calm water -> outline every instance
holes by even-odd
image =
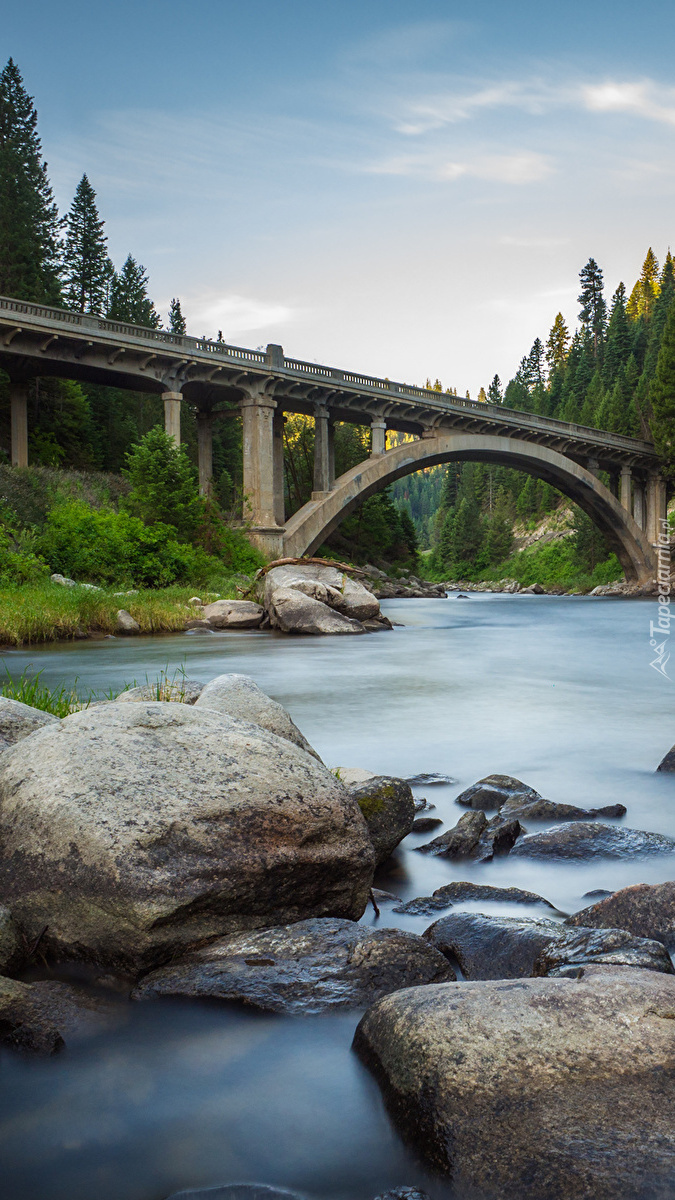
[[[292,639],[252,633],[105,641],[9,652],[2,657],[14,674],[29,666],[54,684],[78,677],[80,688],[106,690],[183,664],[189,676],[205,681],[227,670],[247,673],[286,707],[329,766],[359,766],[404,777],[428,770],[452,776],[456,783],[422,790],[448,825],[462,815],[453,800],[462,789],[489,772],[514,774],[553,800],[593,806],[621,801],[629,809],[623,824],[675,835],[675,778],[654,775],[654,768],[675,739],[674,683],[650,669],[649,623],[656,606],[652,602],[475,595],[468,600],[387,601],[382,608],[405,628],[365,638]],[[253,1179],[295,1187],[327,1200],[368,1200],[390,1185],[418,1183],[437,1200],[451,1194],[427,1177],[391,1131],[377,1089],[348,1049],[358,1015],[296,1019],[256,1015],[223,1006],[148,1004],[130,1008],[122,1027],[46,1063],[1,1058],[0,1143],[3,1200],[158,1200],[183,1187]],[[669,858],[559,866],[506,858],[476,867],[428,859],[413,849],[433,835],[411,835],[379,885],[409,899],[457,878],[522,886],[543,894],[565,913],[585,906],[585,891],[672,877]],[[422,931],[432,919],[397,917],[384,906],[380,922]],[[516,914],[517,906],[465,905],[469,908]]]

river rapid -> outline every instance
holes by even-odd
[[[205,682],[221,672],[245,672],[285,707],[329,766],[355,766],[402,777],[437,771],[455,782],[418,789],[449,828],[464,811],[453,803],[460,791],[488,773],[512,774],[554,801],[595,807],[620,802],[629,810],[621,824],[675,836],[675,778],[653,772],[675,739],[675,659],[670,680],[651,668],[650,621],[657,616],[654,601],[472,594],[468,599],[383,601],[382,611],[405,627],[366,637],[298,638],[252,632],[93,641],[9,651],[2,658],[12,675],[39,669],[48,684],[77,681],[80,691],[117,689],[184,665],[187,676]],[[229,1005],[156,1002],[127,1007],[121,1026],[45,1062],[0,1055],[0,1168],[4,1200],[161,1200],[181,1188],[254,1180],[295,1188],[321,1200],[369,1200],[388,1187],[417,1184],[437,1200],[464,1198],[428,1176],[392,1130],[375,1084],[349,1049],[359,1013],[301,1018],[262,1015]],[[593,903],[583,893],[672,878],[670,857],[569,864],[505,858],[479,865],[428,858],[414,850],[442,830],[409,836],[375,883],[407,900],[456,879],[523,887],[547,897],[563,915]],[[379,919],[370,908],[362,921],[423,931],[434,918],[397,915],[384,903]],[[509,915],[550,915],[551,909],[469,903],[457,907]]]

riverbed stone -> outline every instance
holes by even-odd
[[[273,593],[267,610],[272,628],[276,628],[285,633],[315,635],[354,634],[367,633],[362,623],[335,611],[327,605],[309,596],[294,588],[279,588]]]
[[[567,919],[567,925],[601,928],[616,927],[627,930],[639,937],[658,940],[670,949],[675,949],[675,882],[670,881],[657,885],[639,884],[627,887],[608,895],[597,903],[580,911]]]
[[[416,849],[424,853],[452,858],[467,857],[473,855],[477,850],[482,835],[489,824],[483,810],[477,810],[463,815],[452,829]]]
[[[356,1029],[355,1048],[379,1081],[398,1129],[436,1170],[450,1178],[457,1195],[499,1196],[501,1200],[612,1200],[619,1198],[667,1200],[675,1188],[675,1090],[673,1086],[673,1015],[675,1011],[675,977],[647,970],[592,966],[579,978],[545,978],[432,985],[391,994],[370,1008]]]
[[[604,929],[580,928],[573,930],[558,926],[558,936],[543,947],[533,966],[532,975],[553,977],[576,976],[589,965],[622,966],[657,971],[669,974],[675,973],[669,954],[661,942],[636,936],[624,929]]]
[[[434,829],[440,827],[444,822],[439,817],[418,817],[413,821],[412,832],[417,833],[429,832]]]
[[[380,607],[377,598],[362,583],[335,567],[317,563],[281,564],[269,570],[264,577],[262,599],[266,611],[275,606],[274,595],[279,590],[291,589],[323,604],[347,617],[361,621],[380,617]]]
[[[52,714],[35,708],[8,697],[0,697],[0,752],[38,730],[48,725],[58,724],[59,718]]]
[[[583,808],[573,805],[551,801],[540,796],[521,802],[518,796],[513,796],[500,808],[500,816],[517,818],[522,820],[567,821],[589,820],[597,817],[610,818],[619,818],[626,814],[626,807],[620,803],[589,809]]]
[[[0,757],[0,902],[6,903],[29,941],[47,927],[41,946],[54,955],[80,958],[130,971],[151,967],[206,940],[240,930],[282,924],[315,916],[360,917],[367,903],[376,857],[359,807],[339,781],[309,753],[260,727],[199,706],[160,702],[110,705],[78,712],[14,745]]]
[[[296,745],[318,759],[319,757],[282,705],[265,694],[249,675],[231,673],[215,677],[202,689],[197,701],[197,707],[208,709],[255,724]]]
[[[116,697],[115,703],[146,702],[157,700],[194,705],[203,691],[204,685],[199,681],[179,678],[170,680],[163,678],[156,683],[150,683],[139,685],[126,689]]]
[[[147,975],[134,989],[132,999],[149,999],[164,995],[214,998],[245,1003],[263,1010],[298,1015],[366,1006],[387,993],[401,988],[456,978],[443,955],[417,935],[394,929],[374,930],[351,921],[324,918],[303,921],[287,926],[240,934],[219,940]]]
[[[424,938],[450,959],[457,961],[465,978],[469,980],[491,980],[529,977],[541,953],[552,941],[561,936],[561,924],[549,918],[532,919],[517,917],[500,917],[471,912],[456,912],[441,918],[424,931]]]
[[[517,799],[523,804],[529,801],[540,798],[536,791],[516,778],[503,775],[494,774],[486,777],[469,787],[456,798],[456,803],[473,809],[487,811],[501,808],[507,801]]]
[[[18,928],[9,909],[0,904],[0,976],[19,967],[23,954],[23,948]]]
[[[378,864],[384,862],[399,844],[412,830],[415,817],[415,806],[410,786],[402,779],[386,776],[375,776],[367,780],[349,787],[350,793],[357,803],[365,819],[375,851]]]
[[[379,1195],[375,1200],[430,1200],[428,1194],[415,1187],[397,1187]]]
[[[61,1050],[65,1044],[99,1033],[110,1026],[122,1014],[120,1009],[78,987],[61,982],[50,980],[29,984],[2,977],[0,981],[0,1044],[12,1049],[50,1055]]]
[[[139,624],[131,615],[127,610],[120,609],[117,613],[115,630],[116,634],[129,635],[133,635],[141,632],[141,628]]]
[[[621,858],[650,855],[672,854],[675,850],[675,840],[664,835],[592,822],[577,821],[569,824],[557,826],[543,832],[526,835],[511,851],[512,856],[541,858],[590,859],[597,857]]]
[[[265,615],[263,607],[255,602],[240,599],[238,600],[219,600],[204,606],[203,611],[203,617],[213,629],[238,629],[243,630],[259,627]]]
[[[182,1190],[171,1194],[168,1200],[309,1200],[306,1196],[297,1192],[262,1184],[242,1183],[235,1183],[221,1186]]]
[[[445,910],[456,904],[475,901],[493,901],[523,904],[527,905],[538,904],[554,909],[552,904],[536,893],[515,887],[505,888],[466,881],[454,881],[435,890],[431,896],[422,896],[399,905],[394,911],[411,915],[433,915],[437,912]]]
[[[658,765],[657,772],[661,772],[670,773],[675,772],[675,745],[673,745]]]

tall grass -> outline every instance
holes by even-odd
[[[42,671],[31,677],[26,668],[17,679],[12,678],[5,664],[6,679],[0,681],[0,695],[52,714],[59,717],[64,717],[83,705],[76,690],[77,678],[70,686],[62,685],[51,689],[41,681]]]

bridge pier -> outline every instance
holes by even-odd
[[[635,478],[633,488],[633,514],[635,522],[642,531],[645,527],[645,489],[642,480]]]
[[[209,496],[211,492],[213,471],[213,414],[209,411],[198,411],[197,416],[198,455],[199,493],[204,496]]]
[[[10,385],[11,429],[11,460],[13,466],[24,467],[28,465],[28,423],[27,416],[28,394],[28,382],[11,380]]]
[[[315,406],[315,428],[313,485],[312,498],[317,499],[322,498],[331,490],[330,467],[330,437],[331,433],[328,409],[326,405],[318,403]]]
[[[651,545],[656,545],[664,527],[662,523],[667,517],[666,487],[665,480],[659,472],[650,472],[647,479],[646,498],[646,536]]]
[[[273,416],[273,458],[274,480],[274,510],[275,520],[278,525],[283,525],[285,520],[284,477],[284,427],[286,419],[282,412],[275,412]]]
[[[385,420],[381,418],[376,418],[371,423],[371,457],[379,456],[385,453],[386,447],[386,433],[387,425]]]
[[[167,392],[162,393],[162,399],[164,403],[165,427],[165,431],[168,436],[173,438],[178,447],[181,443],[180,416],[181,408],[182,392]]]
[[[244,520],[250,523],[249,537],[253,544],[267,557],[280,557],[283,551],[283,528],[277,524],[278,502],[279,451],[275,452],[274,421],[276,413],[276,404],[273,398],[262,392],[252,390],[244,394],[241,402],[243,447]]]
[[[620,482],[620,503],[627,513],[631,515],[632,509],[632,499],[631,492],[632,472],[631,467],[625,465],[621,467]]]

